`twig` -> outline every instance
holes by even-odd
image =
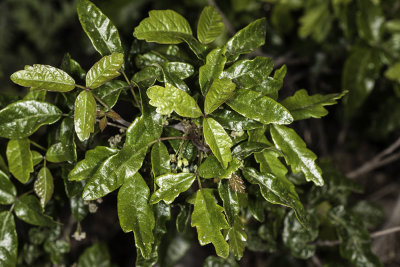
[[[107,125],[118,128],[126,130],[129,128],[118,124],[110,123],[112,122],[107,122]],[[97,122],[101,121],[99,120],[101,119],[96,119]]]
[[[31,144],[44,151],[47,151],[47,149],[35,142],[31,140],[29,140]]]
[[[371,238],[375,238],[386,235],[391,234],[398,232],[400,232],[400,226],[395,226],[397,227],[394,227],[378,231],[371,233],[370,236]],[[328,240],[326,241],[318,241],[314,243],[315,245],[320,246],[335,246],[340,244],[341,242],[341,240],[334,240],[332,241]]]
[[[235,30],[233,26],[230,22],[225,15],[216,4],[214,0],[207,0],[208,4],[214,6],[220,14],[227,30],[230,35],[234,35],[235,34]]]
[[[311,259],[314,265],[318,267],[322,267],[323,265],[320,259],[315,255],[313,255]]]
[[[150,142],[150,143],[146,144],[149,146],[155,143],[167,140],[187,140],[190,138],[187,136],[174,136],[172,137],[162,137]]]
[[[128,78],[125,72],[123,71],[120,72],[123,74],[123,75],[130,88],[130,90],[134,98],[134,100],[136,103],[139,109],[141,109],[141,107],[137,97],[134,91],[134,88],[131,82]]]
[[[108,110],[113,112],[117,114],[119,114],[111,108],[98,97],[94,94],[93,95],[96,100],[97,101],[102,105],[108,109]],[[123,125],[127,127],[129,127],[131,123],[130,123],[122,118],[120,116],[120,119],[114,119],[114,120]]]
[[[400,148],[400,139],[399,137],[396,141],[380,153],[370,160],[365,163],[360,167],[355,170],[350,172],[346,174],[346,176],[352,179],[358,177],[358,176],[369,172],[375,169],[388,164],[398,159],[400,159],[400,152],[395,154],[392,154],[399,146]],[[388,157],[384,158],[385,156],[390,155],[391,153],[392,155]]]

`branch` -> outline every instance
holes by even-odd
[[[400,152],[392,155],[392,153],[399,147],[400,147],[400,136],[396,141],[380,153],[370,160],[365,163],[360,167],[355,170],[348,173],[346,175],[348,178],[353,179],[361,175],[369,172],[375,169],[383,166],[389,164],[398,159],[400,159]]]
[[[129,128],[118,124],[110,123],[112,122],[107,122],[107,125],[118,128],[126,130]],[[96,119],[97,122],[101,121],[99,120],[101,119]]]

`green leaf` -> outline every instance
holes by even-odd
[[[167,84],[166,87],[157,86],[153,86],[147,89],[147,95],[150,99],[150,105],[157,107],[156,112],[163,115],[168,115],[175,111],[179,115],[185,117],[196,118],[202,116],[202,112],[194,99],[190,95],[179,89],[173,86]]]
[[[212,84],[209,89],[205,98],[204,107],[204,113],[209,114],[216,110],[216,109],[226,101],[232,96],[236,86],[230,79],[226,78],[222,78],[220,79],[216,79]]]
[[[264,57],[257,57],[252,60],[240,60],[236,62],[224,71],[224,75],[232,80],[239,88],[246,89],[256,86],[262,83],[268,75],[272,72],[273,68],[273,63],[272,59]]]
[[[242,258],[246,246],[247,236],[246,232],[245,232],[243,224],[239,218],[236,218],[233,225],[227,232],[227,236],[229,240],[229,244],[230,248],[238,261]]]
[[[0,153],[0,171],[2,171],[7,174],[9,174],[9,171],[6,163],[4,159],[1,155]]]
[[[270,145],[263,143],[255,142],[251,142],[245,141],[236,146],[235,147],[232,151],[232,156],[242,160],[248,157],[254,153],[259,153],[266,150],[270,149],[275,151],[273,147]]]
[[[33,165],[34,166],[38,165],[43,159],[43,157],[39,152],[32,150],[31,151],[32,155],[32,159]]]
[[[19,101],[9,105],[0,111],[0,137],[3,137],[11,139],[16,138],[22,138],[27,137],[34,133],[40,126],[53,123],[57,121],[61,118],[62,112],[54,105],[44,102],[31,100],[27,101]]]
[[[226,169],[228,165],[232,158],[230,147],[232,147],[232,141],[229,136],[218,122],[211,118],[205,118],[203,121],[203,128],[204,136],[205,140],[210,147],[212,152],[221,164],[224,169]]]
[[[7,174],[0,170],[0,205],[7,205],[12,204],[15,200],[16,195],[17,193],[16,189],[14,185],[10,180]]]
[[[70,205],[71,213],[76,221],[79,222],[80,222],[84,219],[85,219],[89,212],[89,210],[88,205],[86,205],[84,200],[81,197],[81,195],[78,195],[70,197],[69,201]]]
[[[196,178],[196,176],[192,173],[176,173],[178,174],[171,173],[167,173],[169,174],[162,175],[155,178],[155,182],[160,188],[154,192],[150,199],[150,204],[154,204],[162,200],[167,204],[171,204],[179,194],[188,190]]]
[[[339,248],[341,256],[351,262],[355,267],[368,266],[382,266],[378,258],[371,250],[371,242],[369,233],[362,225],[362,223],[358,217],[351,213],[346,211],[345,206],[337,206],[329,212],[328,216],[331,222],[336,225],[338,234],[341,242]]]
[[[198,170],[198,174],[203,178],[209,179],[212,178],[218,178],[222,179],[226,178],[230,178],[232,174],[233,173],[238,170],[238,169],[241,165],[241,161],[234,157],[226,169],[223,168],[217,159],[214,155],[209,155],[205,160],[199,167]]]
[[[265,96],[268,96],[274,99],[277,99],[278,95],[278,91],[282,88],[283,84],[283,81],[287,71],[287,69],[285,65],[284,65],[279,69],[275,70],[274,75],[273,77],[268,77],[261,83],[249,89],[258,92]]]
[[[304,208],[302,204],[299,199],[298,195],[293,184],[285,177],[279,177],[274,175],[270,173],[261,173],[253,168],[244,168],[242,172],[247,181],[248,181],[252,184],[257,184],[259,185],[262,196],[270,203],[283,205],[291,208],[295,211],[297,218],[304,227],[306,225],[307,221]]]
[[[117,102],[121,92],[125,89],[128,88],[128,84],[125,82],[118,80],[113,80],[109,82],[108,82],[101,86],[93,90],[92,89],[92,93],[103,101],[108,107],[112,108]]]
[[[234,96],[227,101],[227,104],[234,110],[240,114],[246,117],[260,122],[264,124],[274,123],[277,124],[289,124],[293,122],[293,118],[289,111],[283,106],[271,98],[262,95],[254,91],[250,90],[243,89],[239,89]]]
[[[43,214],[41,205],[39,201],[35,196],[31,195],[25,195],[18,198],[15,204],[14,210],[17,217],[26,223],[38,226],[47,226],[51,227],[56,225],[52,218],[47,215]]]
[[[163,70],[177,77],[177,78],[182,80],[187,78],[193,75],[194,71],[194,67],[191,65],[187,63],[183,62],[166,62],[162,64]]]
[[[212,190],[204,189],[197,191],[196,197],[194,205],[194,210],[192,215],[191,226],[197,228],[199,243],[203,246],[212,242],[218,256],[226,258],[229,254],[229,245],[225,240],[220,230],[230,228],[222,212],[224,210],[221,206],[217,205],[215,198],[212,194]]]
[[[327,115],[328,111],[323,107],[325,106],[337,104],[337,100],[343,97],[348,91],[344,91],[341,93],[329,94],[325,95],[317,94],[309,96],[306,90],[302,89],[295,92],[293,96],[287,98],[280,103],[287,108],[292,115],[295,120],[300,120],[310,118],[320,118]]]
[[[242,131],[255,129],[264,126],[261,123],[254,120],[249,119],[233,111],[225,109],[218,109],[211,114],[212,117],[217,121],[226,129],[232,130],[237,132]]]
[[[40,203],[43,209],[53,195],[54,189],[53,177],[50,171],[47,167],[43,167],[39,171],[37,179],[34,184],[34,190],[36,194],[40,199]]]
[[[132,145],[125,145],[118,153],[105,160],[90,179],[86,185],[83,192],[83,198],[86,200],[93,200],[102,197],[115,190],[123,184],[124,180],[135,175],[142,165],[145,156],[147,151],[147,145],[139,148]]]
[[[218,185],[218,189],[219,195],[223,202],[224,211],[226,215],[228,223],[232,226],[233,226],[235,220],[239,214],[240,209],[238,196],[237,193],[232,188],[229,183],[229,181],[221,180]]]
[[[123,53],[124,51],[122,46],[117,28],[113,24],[94,4],[87,0],[79,0],[77,4],[77,11],[80,22],[84,30],[91,41],[95,49],[103,56],[105,56],[115,52]]]
[[[77,97],[75,102],[74,123],[75,127],[75,131],[80,141],[85,141],[90,137],[90,133],[94,132],[94,127],[96,120],[96,102],[91,92],[84,90]]]
[[[154,177],[157,177],[171,172],[170,161],[170,155],[169,155],[167,147],[161,142],[157,142],[152,146],[151,155],[151,159],[152,169]]]
[[[67,161],[71,162],[76,161],[77,157],[75,141],[74,121],[71,117],[66,117],[62,122],[59,131],[60,141],[50,146],[46,153],[46,159],[50,162],[56,162],[56,163],[60,162]]]
[[[23,100],[32,100],[41,101],[45,101],[47,93],[47,91],[43,90],[32,90],[32,87],[31,90],[24,96]]]
[[[118,193],[118,215],[121,227],[124,232],[128,232],[133,231],[134,233],[136,247],[140,249],[144,258],[149,258],[152,250],[152,244],[154,240],[153,230],[155,225],[155,220],[153,212],[148,202],[149,200],[150,191],[146,183],[138,172],[136,174],[128,177],[121,188]]]
[[[18,246],[18,241],[15,223],[13,214],[8,211],[4,211],[0,213],[0,241],[1,239],[0,246],[0,266],[16,266],[17,262]]]
[[[244,54],[249,53],[255,50],[259,47],[265,44],[266,32],[266,21],[265,17],[260,19],[256,20],[248,25],[244,28],[239,31],[230,39],[228,41],[226,45],[226,53],[228,58],[231,59],[238,57],[240,54]]]
[[[321,173],[321,169],[317,165],[315,161],[317,157],[312,151],[306,148],[306,145],[302,139],[297,134],[294,130],[280,125],[273,125],[270,130],[272,138],[276,146],[284,153],[286,162],[290,165],[294,173],[303,172],[307,181],[311,181],[318,186],[322,186],[324,183]]]
[[[220,35],[223,33],[225,27],[221,17],[217,10],[214,6],[207,6],[202,11],[198,22],[197,29],[197,35],[199,40],[202,44],[206,44],[210,43],[216,39]]]
[[[321,42],[326,38],[330,31],[332,23],[333,18],[330,11],[330,4],[325,1],[314,1],[306,7],[304,14],[300,19],[301,26],[299,28],[298,33],[301,38],[305,38],[311,35],[316,42]]]
[[[107,246],[103,243],[95,243],[95,244],[85,249],[85,250],[79,257],[78,262],[78,266],[81,267],[94,267],[92,266],[101,267],[111,267],[111,263],[110,256]]]
[[[9,170],[14,176],[17,179],[22,183],[27,183],[30,177],[30,173],[32,173],[34,169],[33,168],[32,156],[30,148],[30,143],[29,139],[25,138],[26,139],[13,139],[8,142],[6,153],[9,166]]]
[[[192,31],[189,24],[186,19],[179,14],[172,10],[153,10],[149,12],[149,17],[142,20],[138,26],[134,30],[134,35],[137,39],[141,40],[145,40],[148,42],[154,42],[162,44],[178,44],[182,42],[186,39],[192,38]]]
[[[315,254],[316,245],[311,243],[317,239],[319,231],[318,230],[319,225],[317,220],[314,215],[309,216],[307,228],[303,227],[296,219],[296,217],[293,211],[290,211],[285,217],[283,226],[282,239],[285,246],[288,247],[292,255],[297,258],[303,259],[307,259],[311,257]]]
[[[111,55],[105,56],[95,63],[92,67],[88,72],[86,76],[86,87],[93,89],[97,88],[109,81],[120,75],[119,69],[120,70],[124,61],[124,55],[121,53],[112,53]]]
[[[239,267],[239,264],[233,259],[235,258],[228,258],[226,259],[214,256],[208,256],[205,260],[202,266],[205,267]]]
[[[385,20],[382,9],[381,4],[377,4],[370,0],[361,1],[357,2],[358,10],[357,8],[356,19],[359,36],[366,41],[371,44],[375,44],[380,41],[381,37],[383,33]]]
[[[86,180],[92,177],[104,161],[111,156],[117,153],[119,150],[102,146],[97,146],[93,149],[87,151],[85,155],[85,159],[79,161],[69,173],[67,178],[71,181],[77,181]]]
[[[211,85],[215,79],[219,78],[223,71],[225,64],[226,60],[225,53],[225,48],[217,48],[208,53],[206,60],[206,64],[199,68],[199,83],[202,94],[206,95]]]
[[[65,72],[52,66],[36,64],[32,66],[26,66],[24,70],[18,71],[12,74],[10,78],[15,83],[22,86],[27,87],[31,87],[34,89],[43,89],[48,91],[67,92],[73,90],[75,87],[75,83],[74,79]]]
[[[388,68],[384,73],[385,77],[391,80],[398,81],[396,82],[400,83],[400,62],[398,62]]]

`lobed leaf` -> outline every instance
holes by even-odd
[[[208,6],[203,9],[200,16],[197,27],[197,35],[199,40],[202,44],[206,44],[210,43],[216,39],[220,35],[223,33],[225,27],[221,17],[217,10],[214,6]]]
[[[75,106],[74,119],[75,131],[78,137],[81,141],[85,141],[90,137],[90,133],[94,132],[94,127],[96,120],[96,112],[97,108],[96,101],[93,96],[91,92],[84,89],[78,96],[75,101]]]
[[[171,204],[179,194],[188,190],[196,178],[196,176],[192,173],[168,173],[155,178],[155,182],[160,188],[152,194],[150,200],[150,204],[154,204],[162,200],[167,204]]]
[[[72,91],[75,87],[75,83],[74,79],[65,72],[52,66],[36,64],[32,66],[26,66],[24,70],[18,71],[12,74],[10,78],[15,83],[22,86],[27,87],[32,87],[33,90],[40,89],[49,91],[64,92]]]
[[[55,106],[49,103],[32,100],[26,101],[19,101],[9,105],[0,111],[0,137],[3,137],[11,139],[16,138],[22,138],[27,137],[34,133],[40,126],[54,123],[61,118],[62,112]]]
[[[8,142],[6,152],[8,162],[9,166],[9,170],[14,176],[17,179],[22,183],[27,183],[30,177],[30,173],[34,171],[33,167],[32,154],[30,148],[30,143],[29,139],[25,138],[23,139],[13,139]]]
[[[88,72],[86,76],[86,87],[93,89],[97,88],[109,81],[120,75],[119,71],[123,65],[124,59],[124,55],[121,53],[112,53],[111,55],[105,56],[95,63],[92,67]]]

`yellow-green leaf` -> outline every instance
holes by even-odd
[[[94,132],[94,127],[96,120],[96,102],[91,92],[89,91],[83,90],[78,96],[75,101],[75,107],[74,120],[75,130],[78,137],[81,141],[85,141],[90,137],[90,133]]]
[[[200,16],[197,27],[197,35],[199,40],[202,44],[206,44],[210,43],[216,39],[220,35],[221,35],[224,30],[224,24],[220,15],[217,10],[214,6],[208,6],[203,9]]]
[[[28,182],[30,175],[33,171],[33,167],[32,154],[30,148],[30,143],[29,139],[25,138],[26,139],[13,139],[9,141],[7,146],[6,153],[9,166],[9,170],[14,176],[17,179],[22,183]]]
[[[224,78],[214,80],[214,81],[211,85],[205,98],[204,107],[204,111],[207,115],[211,113],[215,110],[232,96],[236,86],[230,79],[224,77]]]
[[[37,179],[34,184],[34,190],[36,194],[40,199],[40,203],[43,209],[45,206],[51,198],[53,194],[54,190],[54,186],[53,177],[50,171],[47,167],[42,167],[39,172]]]
[[[86,87],[91,88],[89,89],[94,89],[102,85],[120,75],[119,71],[124,61],[124,55],[121,53],[114,53],[108,56],[105,56],[95,63],[92,67],[88,72],[86,76]]]

